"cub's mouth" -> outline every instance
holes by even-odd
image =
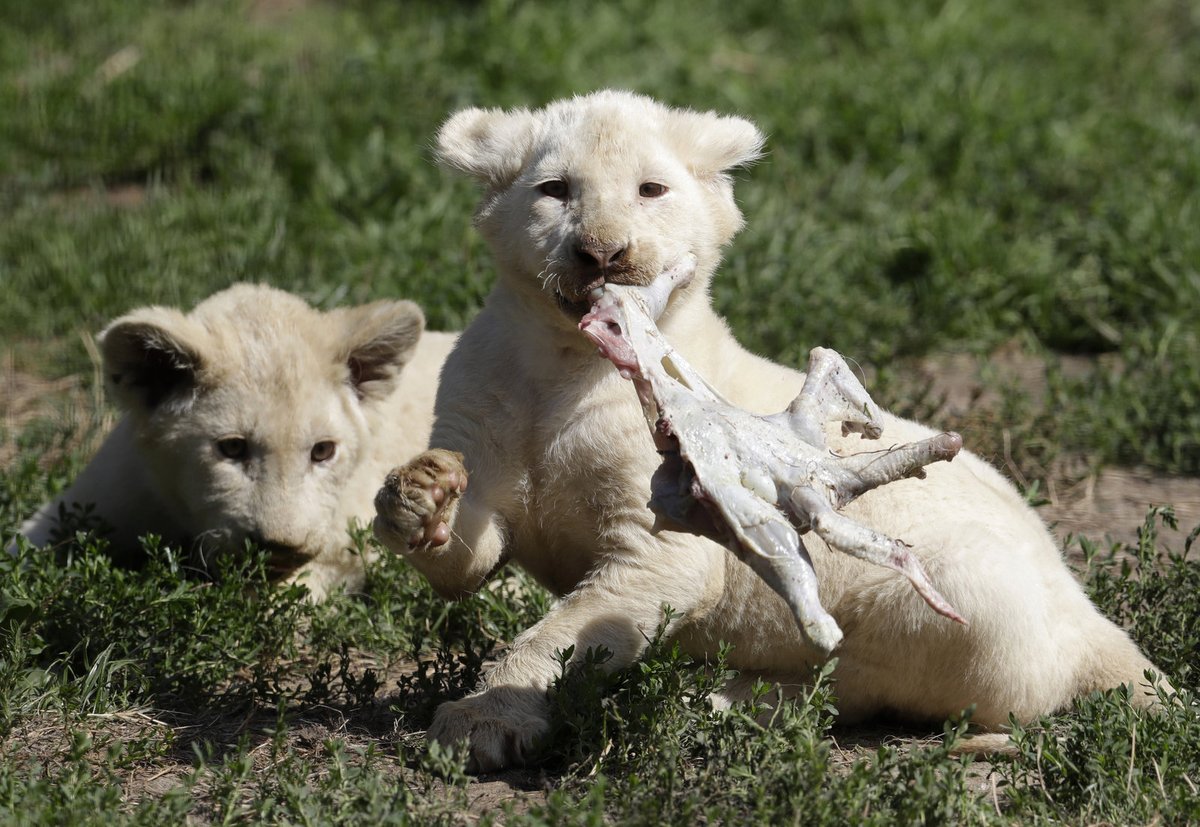
[[[648,262],[637,263],[627,257],[618,264],[600,269],[566,270],[553,281],[553,293],[557,308],[577,324],[589,313],[609,285],[645,289],[648,298],[652,297],[657,308],[656,317],[661,314],[676,291],[688,285],[694,276],[698,262],[695,255],[686,252],[670,259],[658,269],[647,269]]]
[[[653,278],[633,269],[625,269],[619,270],[615,268],[610,272],[589,278],[564,279],[568,284],[554,289],[554,297],[558,308],[575,322],[580,321],[590,310],[594,301],[602,295],[606,284],[635,286],[650,284]],[[578,288],[572,289],[571,283],[580,284]]]
[[[558,308],[569,317],[576,321],[580,320],[590,309],[591,305],[591,301],[588,296],[576,301],[570,300],[559,291],[555,290],[554,295]],[[603,284],[592,289],[595,291],[603,291]]]
[[[559,309],[576,323],[589,311],[594,296],[602,295],[605,284],[621,280],[614,273],[575,273],[565,273],[559,277],[553,291],[554,299]]]
[[[269,552],[266,566],[270,579],[274,581],[284,579],[292,574],[312,559],[312,555],[301,549],[270,544],[262,546]]]

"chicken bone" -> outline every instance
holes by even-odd
[[[591,292],[591,310],[580,320],[580,328],[627,379],[632,379],[663,462],[653,477],[649,507],[658,515],[658,525],[711,537],[732,550],[784,599],[808,640],[826,654],[842,641],[842,630],[819,602],[817,572],[799,535],[812,531],[833,548],[903,574],[933,610],[959,623],[967,623],[933,585],[908,545],[862,525],[838,512],[843,506],[875,487],[908,477],[924,478],[926,464],[953,458],[963,446],[960,435],[950,432],[882,450],[841,455],[831,452],[824,435],[824,423],[841,420],[843,436],[853,432],[873,441],[882,435],[881,413],[838,352],[820,347],[812,349],[803,388],[785,411],[764,417],[734,407],[681,357],[660,332],[656,323],[674,289],[690,280],[692,263],[666,270],[651,286],[606,285]]]

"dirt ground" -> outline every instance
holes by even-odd
[[[1161,531],[1160,540],[1173,550],[1181,550],[1188,532],[1200,523],[1200,478],[1170,476],[1138,468],[1104,468],[1097,474],[1087,472],[1084,457],[1057,463],[1044,480],[1043,496],[1049,501],[1037,509],[1062,544],[1074,533],[1099,541],[1109,538],[1114,542],[1127,543],[1135,541],[1149,506],[1173,504],[1180,529]],[[999,403],[998,387],[1016,386],[1029,394],[1035,407],[1045,403],[1045,363],[1012,347],[1000,349],[985,360],[963,354],[945,355],[924,359],[916,370],[930,386],[932,398],[942,400],[936,415],[963,416],[971,406],[992,407]],[[1060,368],[1068,378],[1095,369],[1109,369],[1104,360],[1085,357],[1060,357]],[[1019,476],[1020,470],[1005,463],[1003,457],[991,458],[1012,476]]]

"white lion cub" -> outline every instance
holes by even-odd
[[[269,551],[272,571],[281,579],[301,582],[318,601],[334,589],[360,587],[365,561],[352,551],[348,528],[353,519],[365,524],[373,516],[372,497],[387,468],[382,458],[414,453],[425,446],[430,430],[437,375],[455,337],[447,333],[423,333],[424,315],[412,301],[387,301],[320,312],[293,295],[266,286],[238,285],[213,295],[188,314],[167,307],[144,307],[115,320],[99,337],[109,396],[126,412],[75,482],[22,526],[21,533],[37,546],[55,540],[61,509],[93,504],[92,516],[108,534],[114,556],[133,563],[138,537],[151,532],[194,549],[207,561],[214,552],[242,550],[247,539]]]
[[[521,761],[547,726],[545,693],[558,671],[557,651],[605,647],[617,668],[638,657],[669,605],[677,612],[668,631],[695,656],[712,655],[722,640],[733,644],[733,667],[786,684],[801,683],[824,656],[804,640],[784,602],[731,553],[709,540],[664,530],[656,533],[647,503],[658,458],[633,389],[576,329],[591,290],[602,283],[647,284],[667,268],[695,259],[693,281],[675,292],[658,323],[676,349],[731,402],[761,414],[783,410],[802,386],[802,375],[742,350],[710,305],[707,289],[723,248],[742,224],[728,171],[758,158],[763,137],[751,123],[738,118],[673,109],[639,95],[606,91],[551,104],[540,111],[466,109],[445,123],[437,140],[442,163],[478,178],[485,191],[476,221],[491,248],[500,274],[493,291],[449,358],[438,395],[431,449],[390,474],[377,499],[376,536],[423,571],[439,592],[454,598],[478,590],[496,566],[511,558],[564,598],[536,625],[519,636],[472,696],[440,707],[428,735],[442,743],[469,739],[474,769],[486,770]],[[867,493],[845,509],[853,520],[910,543],[937,588],[970,622],[964,627],[930,611],[903,576],[831,550],[810,534],[805,539],[819,576],[821,600],[844,632],[835,676],[842,721],[890,710],[917,719],[942,719],[975,704],[974,722],[993,728],[1061,708],[1082,692],[1142,681],[1150,664],[1121,629],[1097,613],[1071,575],[1042,522],[1000,473],[965,451],[952,462],[931,465],[926,480],[903,480]],[[934,434],[920,425],[887,415],[884,439],[902,444]],[[832,425],[827,438],[839,453],[862,449]]]

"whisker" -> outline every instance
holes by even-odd
[[[537,277],[542,285],[542,289],[548,292],[553,292],[560,293],[559,287],[562,279],[562,273],[555,269],[557,265],[562,264],[563,260],[560,256],[548,256],[544,267]]]

